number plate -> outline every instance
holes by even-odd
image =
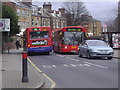
[[[73,47],[71,48],[75,48],[77,47]]]
[[[73,52],[77,52],[75,51],[70,51]]]
[[[100,53],[104,54],[108,54],[107,53],[106,51],[104,51]]]

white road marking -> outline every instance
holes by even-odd
[[[66,67],[70,67],[68,65],[64,64],[62,64]]]
[[[79,61],[79,60],[68,57],[65,58],[75,61]],[[60,55],[55,55],[60,57],[64,57],[66,56]]]
[[[47,65],[42,65],[43,68],[53,68],[51,66]]]
[[[79,60],[68,57],[65,58],[75,61],[79,61]]]
[[[75,67],[77,66],[73,64],[69,64],[73,67]]]
[[[54,67],[56,67],[56,65],[51,65]]]
[[[87,63],[87,64],[99,67],[106,69],[109,68],[101,65],[100,65],[87,62],[83,62],[86,63]]]
[[[91,66],[88,64],[83,64],[85,66],[89,66],[87,67]]]
[[[63,55],[62,55],[57,55],[55,56],[64,57]]]
[[[80,65],[82,68],[83,64],[77,64],[75,65],[79,67]]]

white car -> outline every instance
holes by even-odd
[[[104,41],[100,40],[86,40],[82,42],[79,46],[79,57],[85,56],[89,58],[96,57],[107,57],[107,59],[112,59],[113,57],[113,53],[114,55],[113,49],[107,45]]]

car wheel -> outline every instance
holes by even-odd
[[[87,58],[90,59],[91,59],[90,52],[88,50],[87,54]]]
[[[51,53],[47,52],[45,53],[48,55]]]
[[[107,57],[108,60],[111,60],[113,58],[111,57]]]
[[[81,53],[79,51],[79,57],[82,57]]]

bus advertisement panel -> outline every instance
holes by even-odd
[[[112,33],[112,40],[113,48],[120,48],[120,33]]]
[[[48,55],[51,50],[52,52],[52,34],[51,27],[29,27],[31,28],[26,28],[26,29],[23,36],[24,36],[24,50],[27,50],[29,52],[27,53],[36,52],[46,52]]]
[[[73,26],[67,26],[69,27],[64,27],[61,29],[59,29],[53,30],[53,51],[56,52],[62,53],[63,52],[73,52],[77,53],[78,51],[78,46],[85,38],[85,31],[86,33],[85,28],[81,27]]]

